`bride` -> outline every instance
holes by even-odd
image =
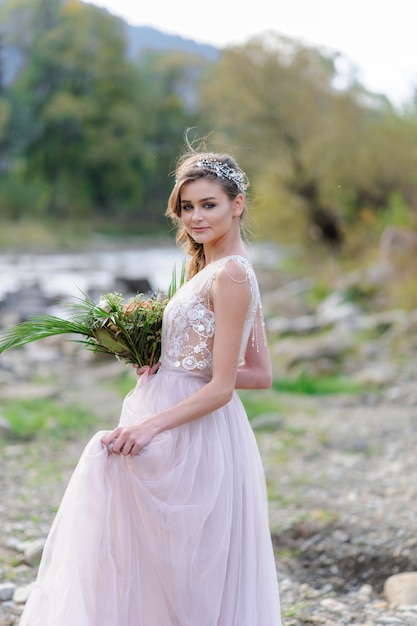
[[[89,442],[73,474],[47,540],[37,579],[20,621],[20,626],[281,626],[276,570],[270,535],[264,474],[256,442],[235,388],[268,388],[271,383],[271,364],[265,338],[258,285],[242,239],[242,222],[246,209],[246,176],[230,155],[191,152],[180,161],[166,213],[177,226],[177,241],[186,246],[189,255],[188,280],[168,303],[163,320],[161,363],[157,367],[138,370],[138,383],[124,400],[119,424],[112,432],[98,432]]]

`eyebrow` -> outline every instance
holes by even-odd
[[[208,197],[199,199],[198,202],[205,202],[209,200],[216,200],[218,199],[214,196],[210,196]],[[181,200],[181,204],[185,203],[189,203],[191,202],[190,200],[182,199]]]

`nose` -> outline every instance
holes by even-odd
[[[198,208],[194,208],[192,215],[192,221],[198,223],[196,222],[200,222],[203,218],[203,214],[202,211]]]

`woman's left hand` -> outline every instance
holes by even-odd
[[[133,366],[136,370],[136,375],[140,376],[146,372],[148,369],[149,371],[149,375],[153,375],[156,374],[160,367],[161,363],[157,362],[156,364],[151,367],[147,366],[147,365],[140,367],[136,364],[133,364]]]

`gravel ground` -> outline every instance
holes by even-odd
[[[280,584],[284,626],[351,624],[365,626],[377,624],[417,625],[417,606],[390,606],[383,596],[383,583],[390,575],[400,572],[417,570],[417,464],[417,399],[412,368],[385,391],[378,395],[340,396],[314,398],[282,395],[278,414],[263,416],[269,427],[256,432],[265,467],[270,501],[271,525]],[[70,475],[87,437],[83,435],[80,439],[59,443],[49,440],[22,443],[3,439],[0,466],[1,499],[0,582],[13,582],[19,590],[34,581],[37,566],[26,563],[22,551],[30,542],[45,538]],[[104,384],[121,366],[113,363],[96,366],[93,370],[79,366],[65,370],[65,384],[58,385],[60,397],[87,400],[97,413],[100,426],[108,427],[117,420],[121,397]],[[22,604],[13,601],[0,603],[0,626],[18,625]],[[0,386],[0,400],[10,394],[6,385]],[[17,396],[25,392],[17,385],[12,392]]]

